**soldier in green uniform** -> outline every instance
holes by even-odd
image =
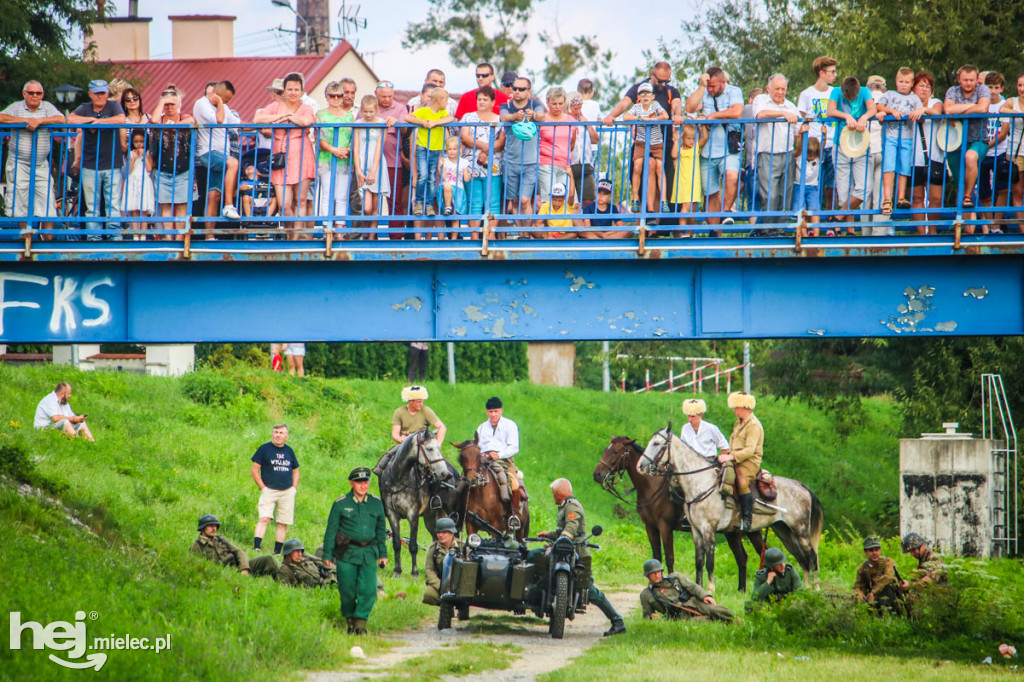
[[[878,609],[880,614],[884,611],[902,613],[904,609],[904,599],[899,589],[899,581],[893,560],[880,554],[881,546],[878,536],[869,536],[864,540],[863,547],[867,560],[858,567],[854,587],[854,593],[862,601]]]
[[[911,532],[902,539],[902,549],[904,554],[909,554],[918,560],[918,566],[914,573],[912,581],[902,580],[900,584],[900,590],[905,593],[919,590],[926,585],[931,584],[944,585],[947,581],[943,561],[941,557],[929,547],[927,541],[919,534]]]
[[[440,593],[441,579],[445,557],[453,550],[461,554],[462,543],[456,536],[457,527],[454,521],[446,516],[437,520],[435,528],[436,539],[427,550],[425,562],[425,576],[426,586],[422,600],[425,605],[440,606]]]
[[[332,567],[327,567],[320,558],[305,554],[304,546],[300,540],[294,538],[286,541],[283,548],[284,560],[275,577],[276,581],[288,585],[298,587],[326,587],[337,583],[336,569]]]
[[[337,561],[337,574],[341,613],[348,623],[348,632],[357,635],[366,634],[366,624],[377,597],[376,567],[385,568],[387,561],[385,514],[381,500],[368,493],[371,470],[366,467],[356,467],[349,475],[351,492],[337,499],[330,510],[324,541],[324,565],[332,568]]]
[[[764,556],[766,568],[757,571],[752,596],[753,601],[769,601],[774,602],[794,592],[802,587],[802,580],[799,572],[790,564],[785,562],[785,556],[781,549],[774,547],[766,549]]]
[[[558,507],[557,526],[555,530],[539,532],[536,537],[547,538],[567,537],[573,539],[578,558],[578,565],[584,567],[588,588],[588,601],[599,608],[611,623],[611,628],[603,633],[605,637],[627,632],[621,616],[603,593],[594,586],[591,567],[592,557],[586,543],[587,533],[584,511],[579,501],[573,496],[571,482],[564,478],[559,478],[551,484],[554,501]],[[538,565],[538,575],[546,575],[549,567],[550,546],[546,551],[537,549],[528,553],[528,560]]]
[[[244,575],[262,576],[267,575],[274,576],[278,569],[278,565],[272,554],[257,557],[250,562],[246,553],[225,537],[218,534],[220,524],[216,515],[208,514],[200,517],[198,524],[199,536],[191,547],[189,551],[202,555],[206,558],[224,566],[235,567]]]
[[[672,573],[666,579],[660,560],[650,559],[643,564],[643,571],[650,584],[639,594],[644,618],[649,619],[660,619],[661,615],[673,619],[685,617],[704,617],[731,623],[734,618],[733,614],[728,608],[717,604],[713,597],[701,587],[680,573]]]
[[[401,445],[410,435],[432,426],[435,430],[435,437],[438,442],[439,446],[443,444],[446,433],[446,427],[433,411],[422,403],[429,397],[426,387],[414,385],[402,389],[401,397],[406,404],[395,409],[392,420],[391,438],[396,443],[380,459],[372,471],[379,477],[387,467],[393,455],[397,453]]]

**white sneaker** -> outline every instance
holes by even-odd
[[[725,217],[722,221],[723,226],[724,225],[733,225],[735,220],[731,217]]]
[[[225,205],[222,211],[222,216],[231,220],[240,220],[240,215],[237,210],[233,205]]]

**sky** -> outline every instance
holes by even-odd
[[[563,39],[580,34],[595,35],[602,49],[615,51],[612,66],[616,72],[630,75],[643,63],[642,50],[655,47],[658,33],[651,34],[651,16],[676,17],[693,5],[693,0],[671,3],[666,0],[644,0],[644,12],[626,11],[621,0],[540,0],[528,30],[532,36],[545,29],[552,33],[557,29]],[[359,16],[366,20],[367,27],[347,36],[380,78],[395,81],[399,88],[414,89],[419,87],[428,68],[440,68],[446,72],[448,89],[462,91],[475,87],[474,68],[453,66],[444,46],[436,46],[413,53],[402,48],[401,43],[407,24],[425,20],[428,6],[426,0],[355,1],[347,0],[347,9],[359,4]],[[268,56],[294,53],[294,34],[277,31],[278,26],[294,31],[296,19],[288,9],[272,5],[270,0],[221,0],[214,8],[208,0],[176,0],[172,5],[154,0],[140,0],[139,15],[153,18],[150,28],[151,58],[163,59],[171,57],[171,26],[167,16],[169,6],[174,14],[227,14],[237,16],[234,31],[236,56]],[[527,66],[539,71],[543,64],[543,52],[537,38],[527,40]],[[343,0],[331,0],[331,36],[340,36],[336,17]],[[679,21],[655,22],[670,38],[679,34]],[[572,86],[583,73],[574,75]]]

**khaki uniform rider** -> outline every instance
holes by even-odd
[[[401,397],[407,404],[395,409],[392,418],[391,438],[396,444],[389,449],[380,459],[373,469],[373,473],[380,477],[390,462],[393,455],[397,453],[401,445],[410,435],[432,426],[436,431],[434,436],[438,441],[438,446],[442,445],[446,434],[446,427],[433,411],[422,403],[429,397],[426,387],[414,385],[402,388]]]
[[[763,453],[764,432],[761,423],[753,413],[756,403],[754,396],[743,391],[731,393],[727,401],[737,418],[729,442],[729,452],[718,457],[719,461],[724,464],[731,461],[735,462],[736,483],[740,498],[741,517],[739,527],[743,531],[750,530],[752,524],[753,504],[753,496],[750,490],[751,481],[755,478],[761,464]]]

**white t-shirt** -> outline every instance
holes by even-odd
[[[1024,133],[1024,118],[1018,117],[1005,119],[1010,123],[1010,132],[1008,136],[1007,150],[1011,158],[1018,155],[1024,156],[1024,144],[1020,144]],[[1018,97],[1014,97],[1010,99],[1013,113],[1022,113]]]
[[[481,453],[493,451],[498,453],[499,459],[506,459],[515,456],[519,451],[519,434],[517,424],[511,420],[501,416],[496,426],[492,426],[488,420],[484,422],[478,427],[477,432],[479,439],[479,446]]]
[[[827,117],[828,102],[833,89],[830,85],[823,91],[819,91],[812,85],[800,93],[797,104],[797,108],[802,116],[823,119]],[[830,123],[823,124],[817,121],[809,123],[809,136],[820,140],[822,136],[822,129],[826,130],[824,149],[831,149],[834,144],[834,137],[835,125]]]
[[[464,158],[458,156],[454,162],[446,156],[442,160],[442,182],[457,187],[463,187],[463,173],[469,166]]]
[[[200,129],[197,135],[196,156],[202,156],[212,150],[225,155],[230,154],[230,148],[227,141],[227,128],[217,128],[215,129]],[[205,96],[195,102],[193,109],[193,117],[200,125],[217,125],[217,107]],[[229,107],[225,105],[226,112],[224,124],[238,125],[242,122],[239,117],[233,113]]]
[[[991,118],[986,121],[986,128],[983,139],[987,140],[995,138],[999,133],[1003,124],[1009,123],[1009,119]],[[1010,137],[1008,133],[1006,138],[989,149],[987,156],[993,157],[1006,153]],[[989,112],[993,114],[997,114],[1005,101],[1001,100],[998,102],[993,102],[989,107]]]
[[[52,417],[58,415],[69,417],[76,416],[68,403],[61,404],[56,392],[51,392],[38,403],[34,419],[34,428],[41,429],[51,427],[54,423]]]
[[[806,163],[805,174],[805,178],[802,184],[809,187],[817,186],[819,182],[820,168],[820,156],[819,159],[813,160],[808,159]],[[797,167],[797,173],[799,173],[799,165],[801,162],[799,158],[796,159]]]
[[[757,140],[757,153],[767,152],[776,154],[789,152],[793,146],[793,141],[800,124],[791,124],[784,122],[760,123],[756,132]],[[774,102],[768,94],[762,94],[755,98],[753,105],[753,113],[755,117],[762,111],[782,111],[799,116],[799,112],[796,106],[791,101],[787,100],[780,104]]]
[[[729,444],[718,427],[703,420],[699,424],[699,429],[696,433],[689,421],[683,426],[680,435],[681,440],[699,454],[706,458],[718,457],[720,450],[729,450]]]
[[[920,167],[927,165],[924,158],[924,149],[927,148],[929,160],[941,162],[944,160],[944,153],[935,142],[937,122],[930,118],[922,118],[915,126],[914,151],[914,165]],[[930,109],[942,101],[934,97],[929,99],[925,106]],[[921,133],[923,129],[925,141],[921,142]]]

